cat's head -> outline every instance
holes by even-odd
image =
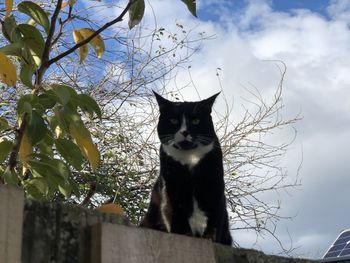
[[[187,151],[213,143],[217,139],[214,128],[211,116],[211,110],[216,98],[220,94],[218,93],[204,100],[195,102],[173,102],[166,99],[154,92],[159,106],[160,114],[158,125],[158,135],[160,140],[163,145],[174,147],[175,149]]]

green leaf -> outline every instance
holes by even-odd
[[[57,100],[56,102],[57,96],[52,93],[46,92],[38,96],[39,100],[39,102],[45,109],[49,109],[53,108],[56,104]]]
[[[58,185],[58,188],[61,193],[66,197],[69,197],[72,191],[70,184],[68,182],[64,182],[63,184]]]
[[[0,131],[2,131],[8,129],[9,127],[8,121],[4,118],[2,117],[0,117]]]
[[[49,188],[48,184],[46,179],[41,177],[38,177],[34,178],[25,183],[25,187],[29,194],[30,195],[34,198],[36,199],[40,199],[48,194]]]
[[[78,104],[81,109],[85,112],[86,112],[92,117],[94,112],[101,120],[102,116],[101,110],[100,108],[96,101],[91,97],[85,94],[81,94],[79,95],[78,96]]]
[[[27,94],[27,95],[22,96],[19,100],[17,104],[17,115],[20,116],[24,113],[28,113],[30,116],[32,113],[33,108],[35,108],[38,103],[38,99],[35,95],[31,94]]]
[[[31,18],[25,23],[33,26],[36,26],[37,24],[37,22],[33,19]]]
[[[37,95],[32,94],[29,94],[22,96],[19,100],[17,104],[17,113],[19,117],[21,115],[25,112],[29,113],[29,115],[31,114],[33,109],[34,109],[40,114],[44,113],[45,109],[40,103],[40,102]],[[29,107],[28,105],[29,103]]]
[[[4,140],[0,142],[0,163],[2,163],[6,159],[10,152],[12,147],[12,142],[11,142],[7,140]]]
[[[73,178],[69,178],[68,181],[70,185],[71,189],[71,192],[78,198],[80,198],[80,193],[79,184],[76,182],[75,182]]]
[[[50,129],[53,133],[57,133],[56,132],[57,127],[58,127],[62,126],[61,121],[61,117],[59,111],[60,110],[55,110],[58,108],[54,108],[55,115],[46,117],[47,120],[49,124],[50,128]],[[57,134],[56,135],[58,138]],[[68,127],[67,128],[68,130]]]
[[[45,44],[44,38],[43,37],[38,29],[37,29],[33,26],[26,24],[21,24],[17,26],[23,37],[22,39],[25,45],[36,55],[38,59],[41,59],[43,52]]]
[[[53,84],[52,87],[52,88],[54,92],[58,98],[61,104],[64,105],[68,104],[72,99],[77,98],[77,94],[75,90],[72,88],[68,86],[64,85]]]
[[[53,132],[55,132],[57,137],[60,137],[56,130],[59,126],[60,131],[59,132],[62,136],[62,132],[66,133],[69,132],[69,121],[66,120],[67,116],[67,111],[63,111],[64,107],[60,106],[55,106],[53,109],[53,111],[55,115],[51,117],[48,120],[51,128]]]
[[[57,189],[64,195],[67,196],[70,194],[70,183],[69,185],[70,172],[66,165],[62,161],[55,159],[44,158],[39,161],[33,160],[28,161],[29,167],[32,173],[36,177],[41,177],[45,178],[50,188]]]
[[[24,1],[17,5],[19,11],[31,17],[34,21],[43,26],[44,29],[46,33],[48,33],[50,28],[50,23],[48,17],[43,9],[38,5],[33,2],[29,1]]]
[[[5,182],[5,183],[10,184],[17,185],[19,181],[19,177],[17,173],[13,170],[12,171],[8,169],[7,168],[3,174],[3,178]]]
[[[33,88],[32,82],[32,78],[35,71],[35,68],[33,66],[25,64],[23,64],[21,68],[20,74],[20,78],[23,84],[27,86],[28,87]]]
[[[82,165],[84,161],[84,159],[78,146],[69,140],[65,139],[57,139],[56,141],[55,139],[55,144],[58,151],[65,160],[70,164],[77,170],[79,171],[82,169]]]
[[[31,180],[23,183],[23,185],[26,191],[26,197],[30,199],[40,200],[44,200],[45,196],[41,193],[35,185],[31,184]],[[43,180],[45,180],[44,178]]]
[[[2,23],[1,22],[2,26],[1,25],[3,35],[7,38],[6,39],[11,42],[15,41],[12,39],[12,32],[15,28],[16,27],[16,23],[15,19],[13,15],[10,16],[6,17]]]
[[[81,119],[81,116],[77,113],[76,108],[68,107],[70,106],[66,106],[61,108],[60,113],[58,116],[60,121],[60,126],[63,127],[69,134],[69,128],[70,124],[75,123],[83,123]],[[81,132],[83,132],[82,130]]]
[[[57,173],[61,177],[65,180],[68,180],[69,176],[70,178],[70,173],[69,169],[63,161],[56,159],[52,159],[48,161],[49,164],[54,167]]]
[[[47,132],[47,128],[45,123],[42,117],[34,110],[33,111],[29,119],[28,125],[26,131],[28,138],[30,141],[31,145],[35,145],[36,144],[44,138]]]
[[[140,23],[143,17],[145,10],[145,4],[144,0],[138,0],[132,4],[129,10],[129,20],[128,25],[131,30],[134,26],[135,26]]]
[[[14,43],[7,45],[1,48],[0,47],[0,52],[4,53],[6,55],[16,56],[21,57],[22,55],[22,44],[20,43]]]
[[[197,17],[196,10],[196,0],[180,0],[185,3],[188,9],[191,13],[193,16]]]
[[[32,113],[32,107],[30,103],[26,101],[21,101],[21,99],[18,103],[17,108],[17,114],[18,116],[22,116],[22,114],[27,113],[28,113],[30,117]]]
[[[21,32],[17,26],[11,31],[11,38],[12,42],[21,42],[22,40],[22,36]]]
[[[53,185],[66,197],[70,196],[71,191],[71,187],[69,181],[70,175],[71,175],[69,170],[67,166],[60,160],[54,159],[52,159],[46,162],[51,167],[55,169],[55,173],[46,175],[48,180],[49,184]]]
[[[45,177],[49,175],[56,176],[57,174],[55,167],[54,167],[48,163],[47,164],[47,160],[42,160],[38,161],[34,160],[29,160],[28,162],[29,168],[33,171],[34,171],[39,175],[43,177]],[[59,177],[59,174],[58,175]]]
[[[54,140],[53,139],[52,140],[53,136],[49,130],[48,129],[46,135],[43,140],[40,141],[37,145],[37,146],[39,149],[40,153],[47,156],[52,157],[54,156],[53,149]]]

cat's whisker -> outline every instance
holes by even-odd
[[[160,135],[159,138],[162,143],[167,143],[165,144],[171,143],[171,142],[173,139],[173,135],[171,134],[167,134],[165,135]]]
[[[197,139],[198,141],[210,143],[214,141],[213,140],[212,138],[208,138],[200,136],[198,136]]]
[[[167,134],[165,135],[160,135],[159,137],[160,139],[167,138],[167,137],[172,138],[173,136],[173,134]]]

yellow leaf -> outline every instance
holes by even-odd
[[[89,43],[93,47],[96,54],[98,58],[101,58],[105,50],[105,47],[104,42],[100,35],[98,35],[92,39]],[[79,30],[80,33],[83,37],[85,39],[91,36],[94,32],[94,31],[88,28],[83,28]]]
[[[8,17],[11,12],[12,12],[13,4],[13,0],[5,0],[5,2],[6,12],[5,17]]]
[[[91,138],[91,136],[89,132],[85,127],[81,125],[78,128],[76,125],[72,124],[69,126],[69,130],[71,135],[80,149],[81,151],[84,155],[89,161],[93,170],[94,170],[98,167],[100,160],[100,155],[98,150],[96,146],[93,142]]]
[[[62,2],[61,7],[61,9],[63,9],[70,4],[69,3],[67,0],[66,2]]]
[[[112,204],[108,204],[102,205],[96,208],[97,211],[104,213],[111,213],[119,215],[124,215],[123,209],[117,204],[111,203]]]
[[[69,5],[71,8],[76,2],[76,0],[70,0],[63,2],[61,5],[61,9],[63,9],[67,6]]]
[[[15,67],[11,61],[4,53],[0,52],[0,66],[1,64],[0,71],[0,80],[4,83],[10,86],[15,86],[17,78],[16,72],[16,68]]]
[[[19,157],[23,163],[23,167],[24,169],[28,168],[27,161],[30,160],[30,156],[33,152],[32,150],[32,146],[30,143],[28,138],[26,134],[24,134],[21,141],[19,152]]]
[[[87,43],[79,48],[80,54],[80,63],[82,63],[85,59],[88,53],[88,48]],[[73,33],[74,42],[77,44],[84,40],[84,39],[79,30],[74,30]]]
[[[76,2],[76,0],[68,0],[69,5],[72,7]]]
[[[30,50],[30,52],[32,56],[36,66],[40,66],[41,62],[41,58],[36,54],[32,51],[34,50]]]
[[[61,138],[61,137],[63,133],[63,131],[60,126],[57,125],[55,129],[55,133],[57,138]]]

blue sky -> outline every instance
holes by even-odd
[[[268,3],[274,10],[284,12],[289,12],[295,9],[306,9],[311,10],[318,13],[323,16],[328,17],[327,10],[326,11],[329,1],[323,0],[273,0]],[[203,8],[199,8],[198,13],[199,18],[203,20],[211,20],[215,21],[219,20],[220,13],[217,9],[225,8],[226,10],[230,10],[234,13],[239,12],[246,7],[249,1],[245,0],[233,0],[229,1],[218,1],[216,5],[205,5]],[[201,1],[198,1],[200,7],[201,7]]]
[[[307,9],[312,10],[321,14],[326,14],[326,8],[328,4],[329,1],[325,0],[292,0],[294,1],[286,0],[274,0],[273,2],[272,0],[272,5],[273,9],[278,10],[284,11],[288,11],[292,9]]]

